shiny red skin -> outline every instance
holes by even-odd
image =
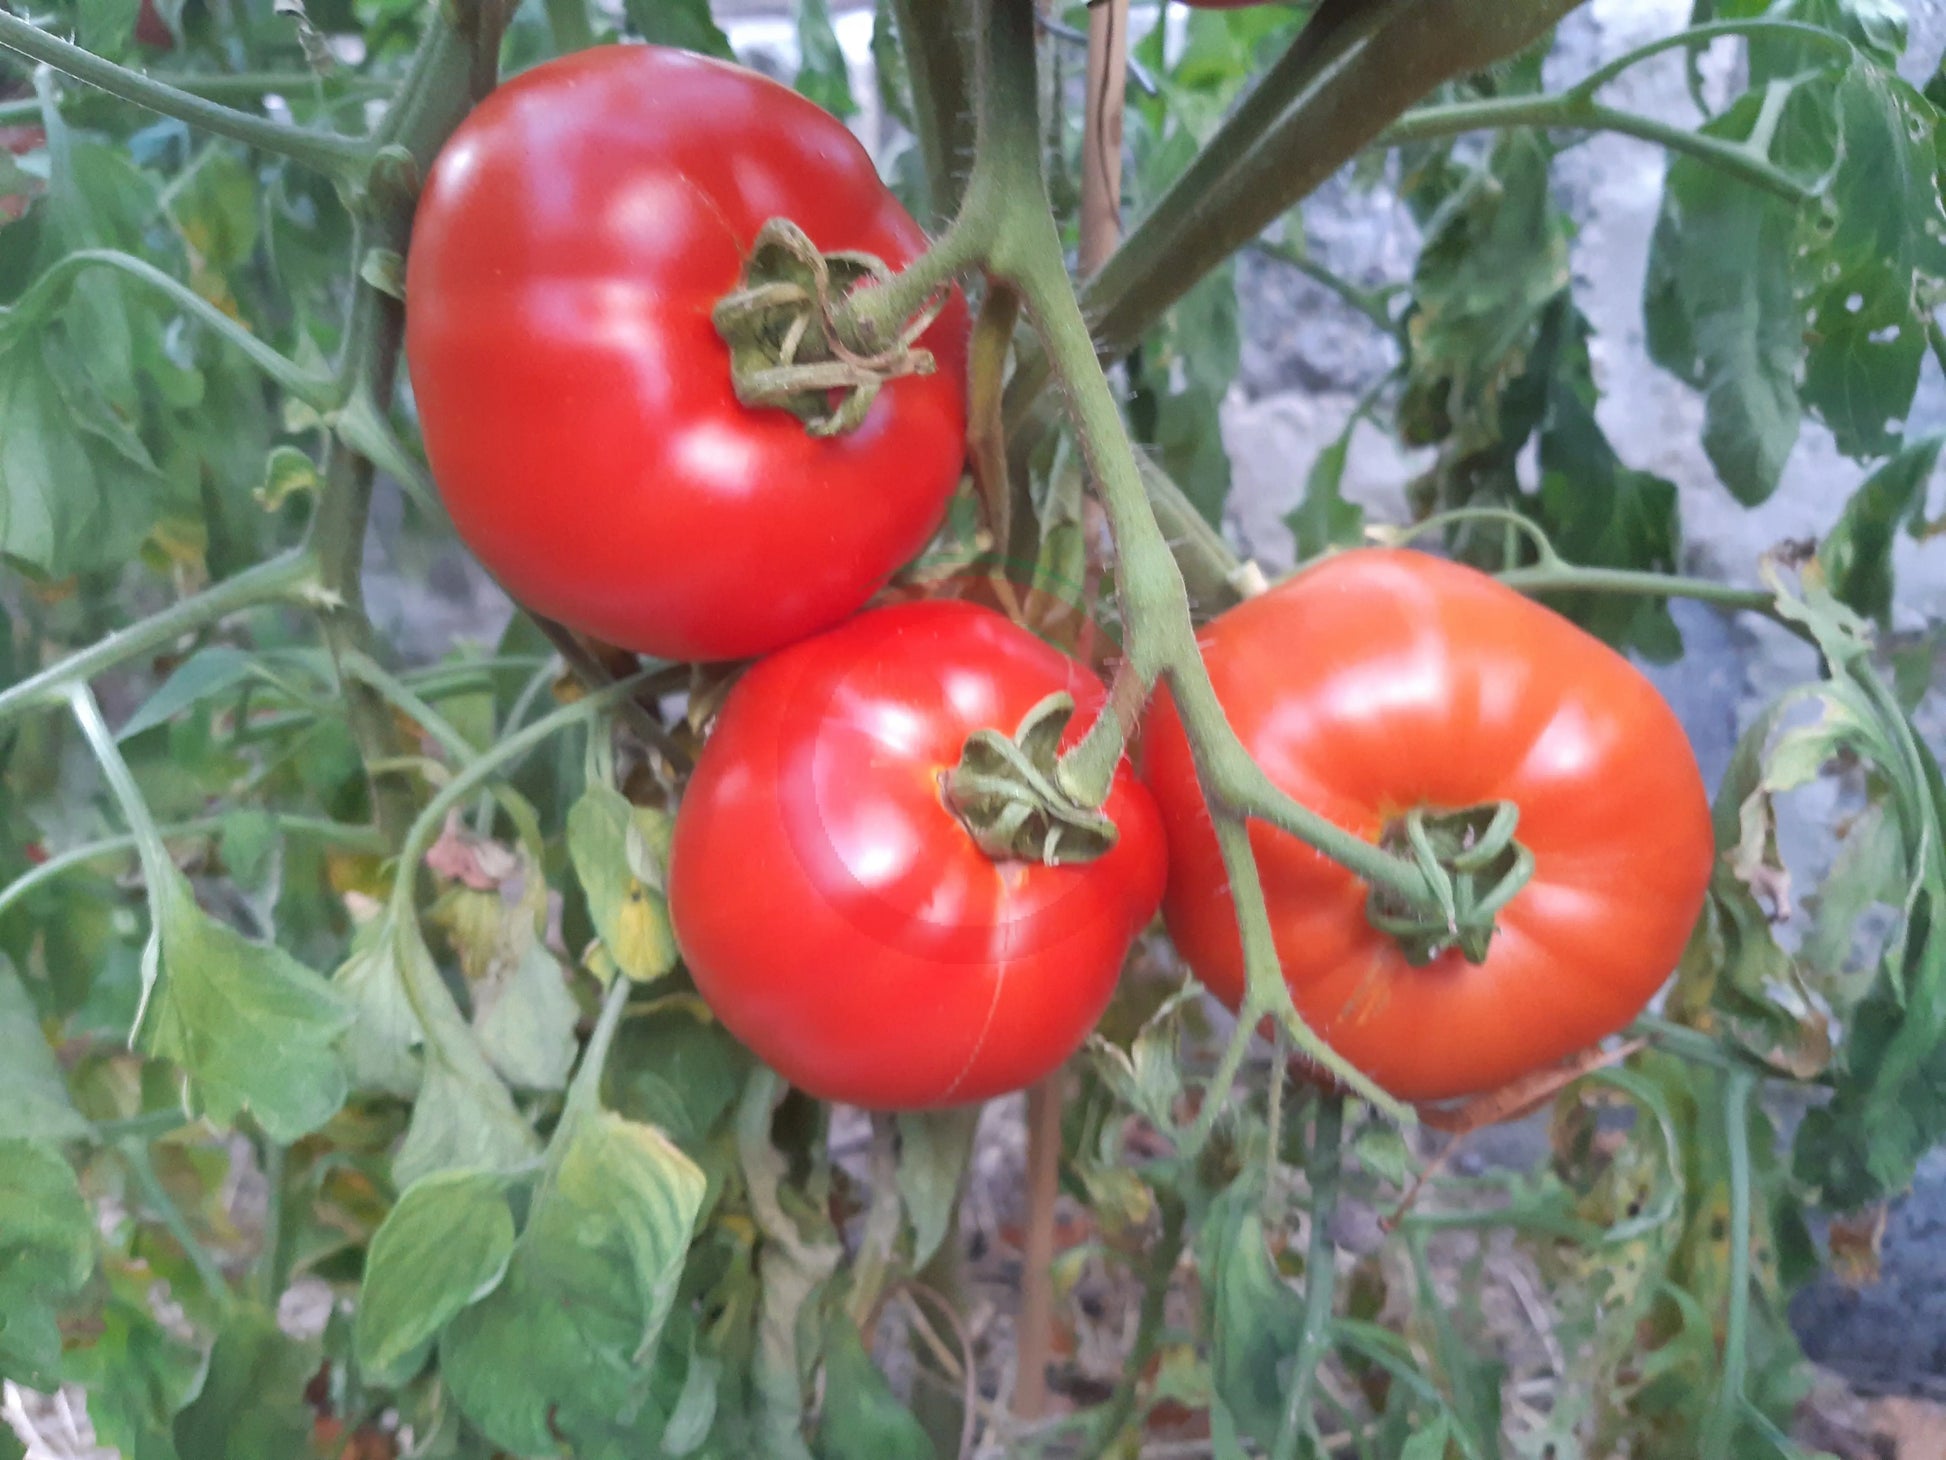
[[[1474,570],[1415,552],[1373,549],[1336,555],[1219,617],[1199,637],[1215,689],[1239,737],[1276,784],[1306,806],[1374,842],[1390,819],[1420,804],[1450,809],[1507,798],[1520,805],[1517,836],[1535,855],[1534,877],[1501,912],[1485,963],[1473,966],[1455,949],[1419,969],[1365,919],[1366,885],[1286,834],[1254,822],[1251,831],[1285,978],[1306,1021],[1349,1061],[1403,1100],[1437,1100],[1490,1090],[1590,1045],[1634,1018],[1676,964],[1701,908],[1714,854],[1709,807],[1693,753],[1674,713],[1633,665],[1566,620]],[[1175,705],[1161,694],[1144,725],[1143,772],[1167,825],[1172,869],[1164,910],[1173,940],[1201,980],[1234,1008],[1244,992],[1242,958],[1227,881]]]
[[[885,1110],[969,1104],[1034,1083],[1074,1051],[1105,1009],[1132,940],[1154,915],[1166,876],[1162,831],[1153,803],[1124,761],[1105,807],[1120,831],[1116,847],[1092,863],[1058,866],[989,859],[943,801],[942,780],[975,729],[1013,729],[1045,696],[1065,688],[1079,704],[1068,739],[1078,737],[1104,696],[1099,679],[1001,614],[959,601],[883,607],[762,661],[734,688],[700,757],[676,820],[669,877],[670,906],[678,943],[701,994],[727,1027],[788,1080],[817,1097]]]
[[[746,252],[765,220],[789,216],[824,250],[866,250],[897,269],[925,249],[925,235],[876,176],[866,152],[838,120],[778,83],[722,62],[652,45],[595,47],[534,68],[494,91],[462,124],[435,163],[418,207],[407,267],[407,357],[434,476],[462,539],[523,604],[603,640],[668,659],[721,660],[755,656],[829,626],[855,611],[934,534],[962,470],[966,309],[956,294],[922,341],[939,363],[935,373],[888,382],[858,430],[821,440],[783,409],[745,409],[733,397],[729,354],[710,321],[713,305],[738,286]]]

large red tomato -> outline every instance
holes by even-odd
[[[1401,1099],[1434,1100],[1495,1088],[1610,1034],[1638,1013],[1676,963],[1700,910],[1714,855],[1709,809],[1694,756],[1674,713],[1625,659],[1557,615],[1473,570],[1412,551],[1361,550],[1332,557],[1219,617],[1200,636],[1206,664],[1233,728],[1272,780],[1300,803],[1374,842],[1392,820],[1418,806],[1452,810],[1509,799],[1520,808],[1516,836],[1534,855],[1533,877],[1501,911],[1483,964],[1452,948],[1420,967],[1366,920],[1367,887],[1344,869],[1271,827],[1251,826],[1282,966],[1297,1007],[1314,1029],[1352,1063]],[[1224,871],[1174,702],[1159,694],[1144,733],[1144,772],[1167,825],[1172,867],[1164,912],[1178,947],[1202,981],[1234,1008],[1245,987],[1241,951]]]
[[[1106,1005],[1132,939],[1156,912],[1166,873],[1162,833],[1152,801],[1124,762],[1104,808],[1120,832],[1113,848],[1092,862],[1061,865],[989,858],[946,802],[942,783],[974,730],[1007,732],[1047,696],[1065,689],[1079,704],[1067,737],[1078,738],[1104,696],[1100,682],[1078,664],[998,614],[961,601],[884,607],[759,662],[733,690],[702,753],[677,817],[671,856],[670,906],[678,942],[700,991],[728,1028],[791,1082],[817,1096],[884,1110],[970,1103],[1027,1085],[1054,1068],[1079,1045]]]
[[[936,373],[890,380],[857,430],[820,439],[783,408],[746,409],[733,395],[729,351],[712,326],[712,306],[738,286],[748,250],[767,219],[788,216],[824,251],[868,251],[896,270],[925,248],[924,234],[879,180],[865,151],[840,122],[782,85],[732,65],[657,46],[595,47],[532,69],[493,92],[458,129],[432,169],[418,207],[407,269],[407,354],[433,473],[461,536],[522,603],[601,639],[669,659],[716,660],[754,656],[832,625],[854,611],[935,532],[962,469],[965,309],[956,295],[920,341],[937,359]]]

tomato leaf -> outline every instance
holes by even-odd
[[[116,735],[123,742],[166,722],[190,706],[225,693],[254,678],[258,670],[254,656],[232,645],[216,645],[201,649],[179,664],[161,686],[130,715]]]
[[[59,1383],[62,1345],[56,1318],[63,1304],[86,1284],[95,1264],[94,1224],[73,1170],[52,1144],[0,1138],[0,1375],[35,1389],[51,1390]]]
[[[856,115],[857,105],[852,94],[847,60],[834,29],[826,0],[796,0],[796,28],[800,60],[795,82],[798,91],[840,119]]]
[[[53,1053],[42,1032],[39,1017],[9,957],[0,952],[0,1138],[57,1141],[81,1138],[89,1133],[89,1122],[75,1110]]]
[[[482,1049],[499,1075],[518,1089],[557,1090],[565,1084],[577,1050],[574,1034],[580,1011],[567,987],[566,970],[528,931],[521,952],[501,960],[473,989],[473,1023]]]
[[[1307,473],[1304,494],[1298,506],[1284,516],[1283,521],[1293,536],[1299,561],[1318,555],[1330,547],[1354,545],[1362,539],[1365,513],[1359,505],[1343,499],[1341,486],[1350,448],[1363,414],[1355,410],[1336,439],[1320,450]]]
[[[1203,1227],[1199,1256],[1206,1279],[1207,1326],[1214,1386],[1240,1433],[1267,1445],[1273,1442],[1283,1418],[1286,1368],[1297,1350],[1304,1325],[1303,1302],[1299,1294],[1286,1284],[1269,1257],[1251,1182],[1234,1183],[1212,1206]]]
[[[630,25],[643,39],[651,43],[675,47],[732,60],[737,59],[727,37],[711,17],[709,0],[624,0],[624,10]]]
[[[548,1166],[501,1284],[451,1320],[440,1342],[441,1370],[465,1414],[496,1444],[520,1454],[552,1453],[564,1437],[581,1454],[644,1454],[639,1424],[666,1419],[649,1409],[654,1371],[648,1363],[667,1317],[707,1184],[701,1171],[659,1132],[598,1109],[570,1117],[556,1134]]]
[[[1893,547],[1900,524],[1917,525],[1925,511],[1927,486],[1937,465],[1946,436],[1936,434],[1912,443],[1875,470],[1850,498],[1817,550],[1834,596],[1854,610],[1889,627],[1893,588]]]
[[[419,1087],[421,1070],[417,1049],[424,1036],[403,981],[396,924],[388,913],[371,919],[356,930],[351,954],[332,976],[333,986],[352,1008],[352,1019],[338,1045],[353,1089],[381,1091],[409,1099]]]
[[[150,889],[158,920],[162,975],[143,1025],[145,1049],[184,1068],[203,1113],[220,1124],[230,1124],[247,1107],[275,1140],[290,1142],[322,1125],[343,1104],[348,1088],[346,1073],[333,1044],[352,1019],[351,1011],[322,978],[275,945],[253,942],[200,910],[187,880],[172,870],[162,885]]]
[[[978,1121],[978,1106],[937,1111],[899,1113],[897,1120],[899,1135],[897,1182],[913,1234],[912,1269],[922,1269],[940,1247],[957,1212],[957,1195],[970,1159]]]
[[[915,1416],[899,1401],[865,1349],[856,1325],[842,1312],[834,1317],[826,1337],[824,1403],[815,1453],[819,1460],[849,1460],[870,1455],[875,1460],[936,1460],[937,1450]]]
[[[303,1455],[309,1444],[314,1413],[305,1399],[305,1388],[321,1364],[319,1345],[295,1340],[281,1331],[273,1314],[253,1306],[232,1314],[218,1334],[201,1390],[174,1420],[174,1443],[179,1454],[218,1460],[260,1460],[268,1455]]]
[[[463,1308],[487,1295],[504,1277],[515,1243],[514,1219],[505,1196],[505,1179],[492,1171],[454,1170],[428,1176],[407,1189],[373,1238],[367,1254],[356,1321],[356,1350],[367,1379],[383,1384],[401,1384],[418,1371],[440,1330]]]
[[[626,976],[640,984],[653,981],[673,969],[677,955],[663,888],[670,824],[667,815],[653,808],[635,806],[611,786],[591,784],[568,813],[567,837],[570,856],[588,902],[590,918],[609,956]]]

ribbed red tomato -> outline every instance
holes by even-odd
[[[1609,1035],[1638,1013],[1676,963],[1700,910],[1714,855],[1710,816],[1695,758],[1675,714],[1629,662],[1561,617],[1475,571],[1417,552],[1367,549],[1334,556],[1219,617],[1200,636],[1206,665],[1233,727],[1274,783],[1304,805],[1370,840],[1414,806],[1453,810],[1508,799],[1520,808],[1516,836],[1534,855],[1534,875],[1501,911],[1484,963],[1471,964],[1454,948],[1418,968],[1365,918],[1367,887],[1338,865],[1270,827],[1251,827],[1282,966],[1298,1009],[1324,1039],[1386,1089],[1406,1100],[1441,1099],[1495,1088]],[[1167,694],[1158,696],[1144,732],[1144,772],[1167,825],[1172,868],[1164,912],[1176,944],[1202,981],[1234,1007],[1244,991],[1242,957],[1228,886],[1180,721]]]
[[[783,408],[745,408],[733,394],[729,351],[712,324],[712,306],[734,289],[761,225],[778,215],[795,221],[822,251],[866,251],[896,270],[926,247],[923,233],[876,176],[866,152],[839,121],[784,86],[732,65],[657,46],[594,47],[532,69],[493,92],[460,126],[432,169],[417,212],[407,271],[407,356],[434,477],[463,539],[522,603],[601,639],[661,657],[707,661],[754,656],[831,625],[859,608],[935,531],[962,469],[965,307],[955,295],[920,341],[936,358],[936,373],[891,379],[856,430],[821,439]]]
[[[1113,848],[1092,862],[1056,866],[988,857],[948,805],[942,784],[974,730],[1007,732],[1048,695],[1067,690],[1079,704],[1067,737],[1078,738],[1104,696],[1100,682],[1078,664],[1000,615],[960,601],[883,607],[759,662],[729,694],[679,809],[670,859],[670,906],[678,943],[702,995],[728,1028],[792,1083],[819,1097],[888,1110],[972,1102],[1025,1086],[1048,1072],[1077,1047],[1105,1008],[1132,940],[1155,913],[1166,874],[1162,833],[1152,801],[1124,762],[1104,808],[1120,832]]]

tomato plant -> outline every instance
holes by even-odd
[[[869,157],[836,120],[778,83],[715,60],[654,46],[597,48],[535,68],[500,89],[461,125],[433,168],[416,212],[408,272],[407,353],[435,480],[464,540],[520,600],[590,635],[645,653],[691,661],[750,657],[826,627],[856,609],[933,535],[962,471],[964,313],[955,299],[922,338],[936,369],[887,382],[860,426],[837,435],[812,435],[792,410],[740,404],[711,308],[736,285],[763,222],[787,214],[824,250],[867,252],[897,270],[921,251],[925,237],[874,173]]]
[[[837,1458],[1636,1456],[1803,1460],[1822,1446],[1794,1300],[1899,1240],[1887,1213],[1946,1135],[1946,783],[1939,777],[1935,486],[1945,84],[1924,25],[1875,0],[1615,7],[1556,35],[1575,0],[1247,5],[936,0],[603,3],[54,0],[0,13],[0,1394],[0,1454],[106,1447],[131,1460],[295,1455]],[[1654,230],[1623,227],[1617,158],[1658,207]],[[1697,753],[1632,664],[1669,688]]]
[[[1021,1088],[1048,1073],[1077,1047],[1105,1009],[1131,942],[1160,902],[1164,868],[1160,827],[1147,795],[1123,766],[1103,808],[1119,833],[1106,855],[1069,865],[991,857],[959,818],[948,786],[969,734],[1012,729],[1050,694],[1070,694],[1081,718],[1099,708],[1103,690],[1083,668],[997,614],[963,603],[943,602],[882,608],[766,660],[731,692],[686,792],[671,851],[670,896],[675,932],[698,988],[728,1028],[794,1084],[821,1097],[883,1109],[971,1103]],[[772,919],[794,930],[788,942],[775,938]]]
[[[1220,616],[1198,638],[1219,699],[1242,741],[1281,789],[1364,838],[1404,846],[1407,816],[1510,804],[1518,812],[1512,834],[1533,858],[1532,873],[1498,913],[1490,945],[1475,959],[1455,944],[1413,955],[1367,917],[1367,888],[1343,867],[1266,826],[1253,831],[1281,964],[1300,1010],[1322,1037],[1396,1095],[1432,1100],[1494,1089],[1612,1034],[1635,1016],[1673,970],[1701,910],[1715,850],[1704,787],[1682,725],[1637,669],[1565,620],[1480,573],[1414,551],[1367,550],[1334,556]],[[1166,909],[1172,938],[1201,979],[1233,1007],[1244,995],[1243,957],[1227,882],[1182,724],[1165,694],[1147,722],[1144,773],[1169,826],[1171,877]]]

